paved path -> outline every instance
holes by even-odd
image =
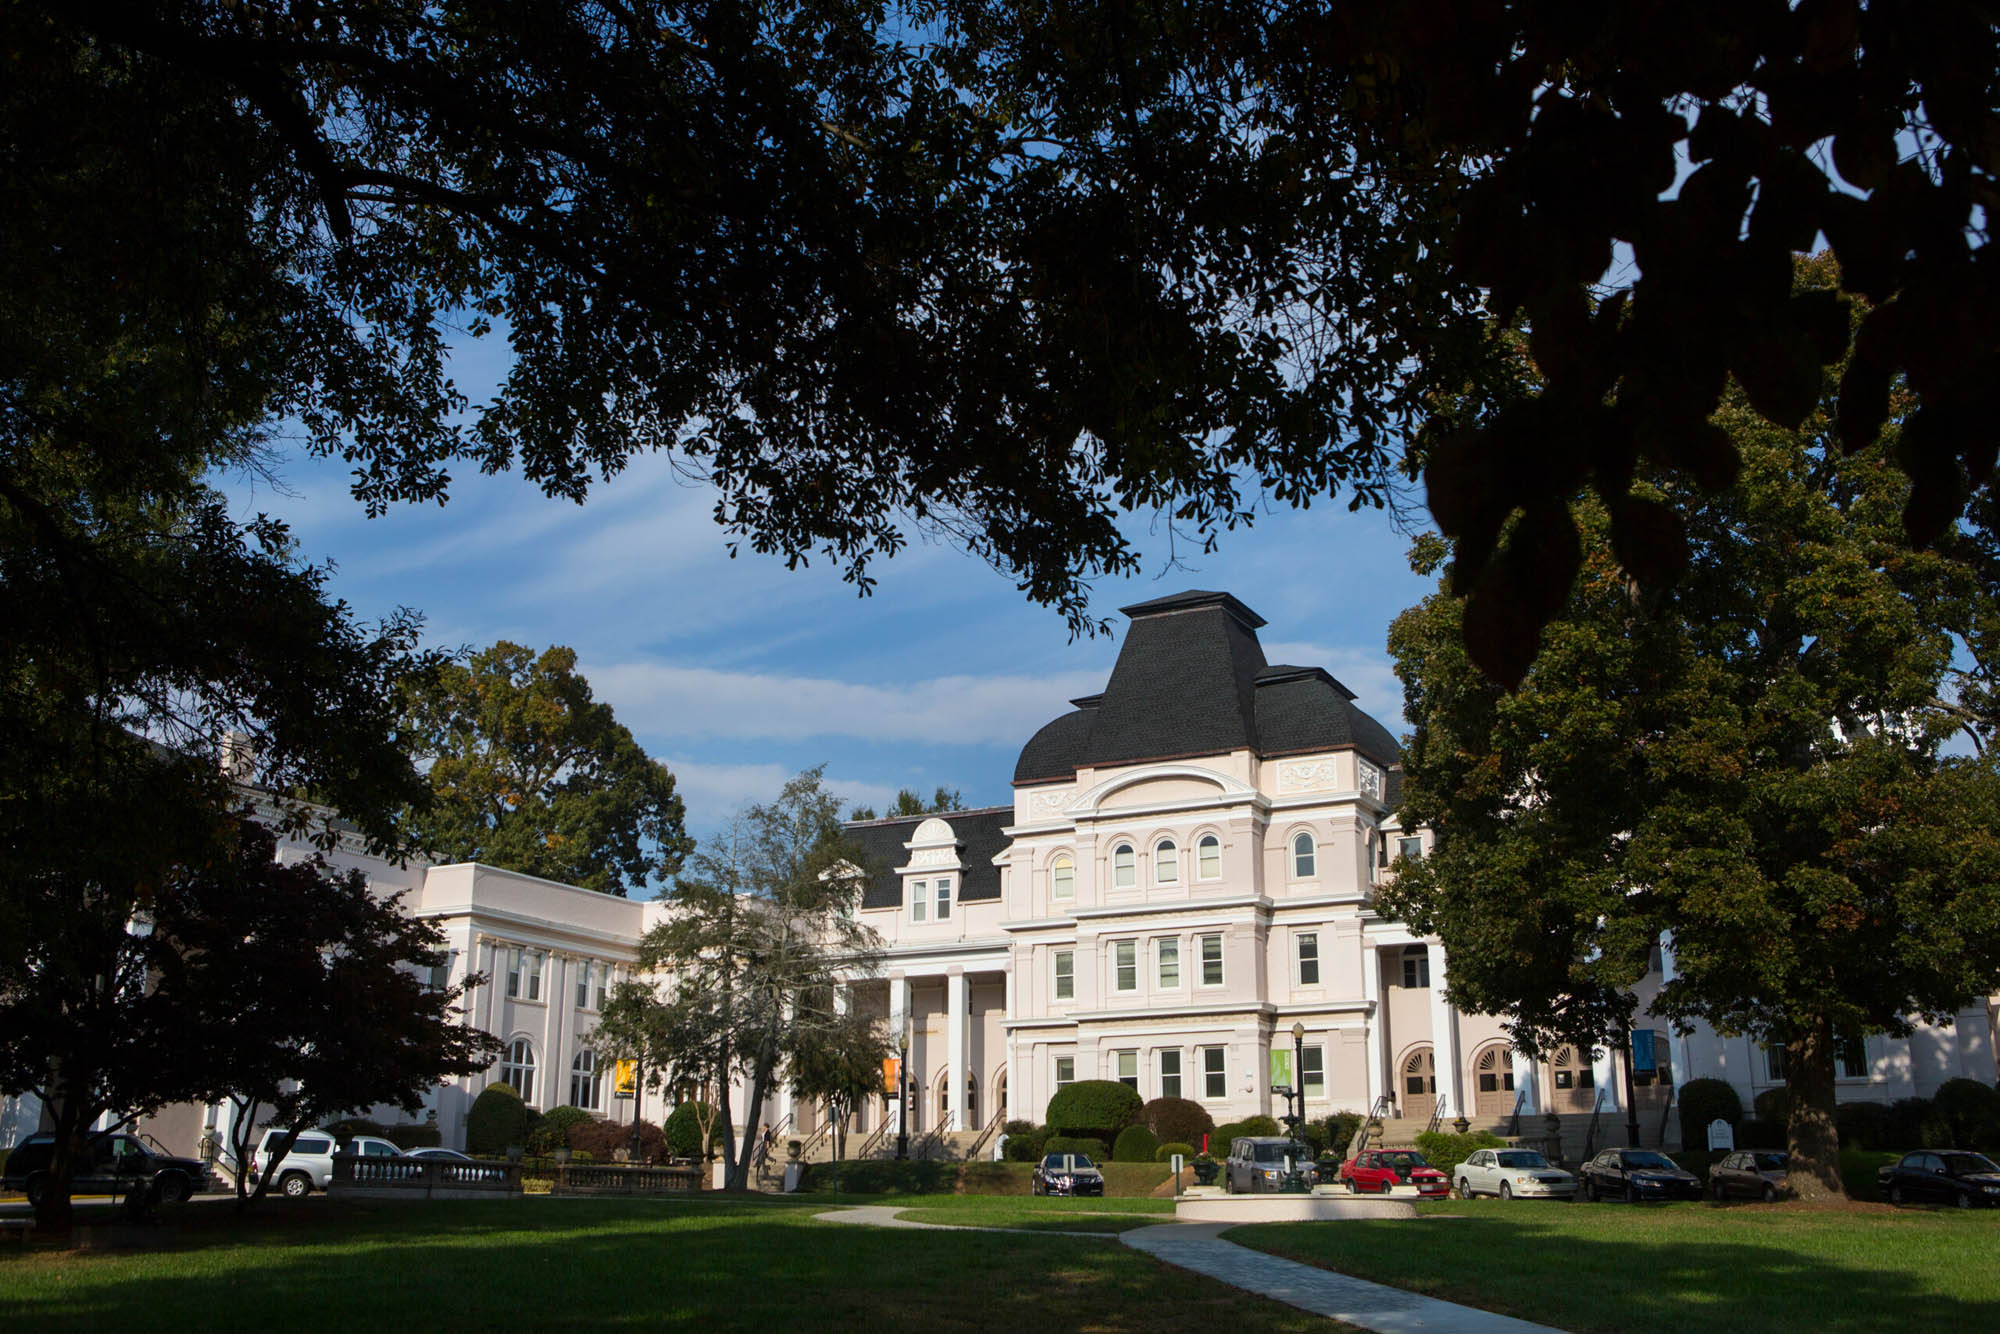
[[[1122,1233],[1124,1243],[1172,1264],[1285,1303],[1383,1334],[1552,1334],[1547,1327],[1344,1275],[1267,1254],[1219,1238],[1229,1224],[1193,1223],[1145,1227]]]
[[[1116,1240],[1116,1233],[1044,1229],[1006,1228],[969,1225],[941,1224],[902,1219],[898,1216],[903,1209],[922,1206],[855,1206],[815,1215],[816,1219],[823,1221],[858,1224],[888,1228],[995,1232],[1031,1235],[1087,1237],[1105,1240]]]

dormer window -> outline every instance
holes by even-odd
[[[1136,856],[1134,848],[1128,844],[1120,844],[1113,850],[1113,883],[1115,888],[1132,888],[1136,886]]]
[[[1293,878],[1302,880],[1316,878],[1316,846],[1313,836],[1308,832],[1301,831],[1292,840]]]
[[[951,916],[953,880],[949,877],[936,879],[933,885],[935,897],[935,920],[940,921],[948,920]]]
[[[1074,899],[1074,867],[1072,859],[1067,855],[1058,855],[1051,864],[1051,896],[1055,901],[1069,901]]]
[[[1165,840],[1155,846],[1154,856],[1155,884],[1171,884],[1179,881],[1177,845],[1171,840]]]
[[[1217,836],[1211,834],[1202,836],[1197,845],[1197,877],[1202,880],[1212,880],[1221,878],[1220,851],[1220,842]]]
[[[952,878],[943,877],[935,880],[918,880],[910,882],[910,921],[920,923],[928,920],[945,921],[951,917]]]

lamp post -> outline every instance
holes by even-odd
[[[908,1156],[909,1056],[910,1040],[907,1024],[898,1037],[898,1096],[897,1117],[898,1125],[897,1160],[906,1160]]]
[[[1303,1042],[1305,1028],[1302,1022],[1295,1021],[1291,1031],[1294,1043],[1293,1082],[1287,1095],[1288,1111],[1295,1096],[1297,1101],[1297,1107],[1288,1118],[1294,1149],[1294,1171],[1293,1188],[1303,1190],[1305,1176],[1303,1146],[1300,1134],[1305,1102],[1303,1060]]]
[[[643,1098],[643,1056],[635,1056],[633,1096],[634,1117],[630,1150],[630,1160],[635,1164],[642,1162],[642,1137],[641,1133]]]

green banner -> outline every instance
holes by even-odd
[[[1292,1088],[1294,1083],[1292,1071],[1293,1052],[1289,1049],[1273,1047],[1269,1053],[1270,1086]]]

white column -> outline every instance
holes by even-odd
[[[1369,1005],[1366,1033],[1366,1087],[1367,1105],[1362,1111],[1371,1112],[1380,1096],[1385,1092],[1385,1031],[1387,1011],[1383,1001],[1379,954],[1375,947],[1364,939],[1362,949],[1362,981],[1363,995]]]
[[[949,1089],[949,1120],[945,1130],[962,1130],[967,1128],[965,1115],[967,1083],[966,1064],[969,1052],[967,979],[961,966],[952,966],[947,973],[947,1054]]]
[[[1673,1075],[1676,1088],[1694,1077],[1687,1037],[1676,1028],[1669,1024],[1669,1041],[1672,1053]],[[1673,982],[1677,976],[1671,933],[1663,930],[1659,936],[1662,966],[1662,985]]]
[[[1539,1113],[1539,1092],[1537,1080],[1537,1063],[1517,1049],[1510,1050],[1510,1067],[1513,1075],[1516,1103],[1524,1116]]]
[[[569,1093],[569,1070],[566,1038],[570,1008],[570,956],[551,952],[549,960],[549,989],[545,994],[546,1007],[544,1035],[544,1047],[550,1077],[541,1092],[541,1106],[549,1108],[566,1104]]]
[[[1611,1050],[1607,1048],[1593,1051],[1592,1056],[1593,1081],[1595,1086],[1592,1099],[1593,1105],[1607,1113],[1620,1110],[1621,1106],[1618,1070]]]
[[[892,1044],[900,1042],[906,1037],[911,1014],[911,988],[909,980],[901,974],[891,975],[889,983],[890,1005],[890,1036]],[[903,1087],[908,1081],[910,1073],[906,1070],[902,1081],[892,1095],[893,1110],[891,1122],[892,1130],[899,1135],[905,1132],[906,1107],[903,1096]]]
[[[1434,1056],[1441,1092],[1447,1099],[1446,1120],[1467,1115],[1464,1092],[1456,1011],[1446,1002],[1447,964],[1444,947],[1435,944],[1427,946],[1430,974],[1430,1002]]]
[[[1011,1116],[1012,1108],[1018,1104],[1023,1094],[1018,1069],[1018,1043],[1014,1030],[1009,1027],[1004,1030],[1006,1047],[1006,1089],[1010,1119],[1020,1119]],[[1005,976],[1005,999],[1004,1022],[1018,1018],[1016,988],[1015,956],[1010,953]],[[1000,1106],[997,1089],[993,1104],[997,1110]]]

